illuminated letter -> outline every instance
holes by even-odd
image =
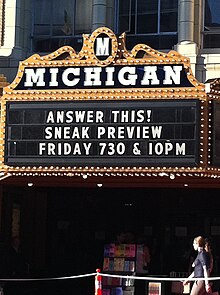
[[[157,66],[145,66],[144,69],[144,74],[143,78],[141,82],[141,85],[150,85],[148,84],[155,85],[159,85],[160,81],[158,80],[156,70],[157,72]],[[151,84],[150,82],[149,80],[151,80]]]
[[[36,71],[36,73],[34,69],[25,69],[26,79],[25,83],[24,81],[24,86],[27,87],[32,87],[34,82],[35,84],[36,82],[36,86],[41,87],[45,86],[44,77],[45,72],[45,68],[37,68]]]
[[[58,70],[58,68],[50,68],[51,77],[51,81],[49,82],[49,86],[56,87],[54,86],[58,86],[57,76]]]
[[[176,143],[176,155],[186,155],[185,143],[181,143],[183,144]]]
[[[39,155],[43,155],[43,152],[47,149],[45,147],[46,143],[39,143]]]
[[[97,38],[96,41],[96,55],[99,56],[109,56],[109,38]]]
[[[62,77],[63,83],[67,86],[71,87],[76,85],[79,81],[80,79],[78,78],[74,78],[71,80],[68,79],[69,74],[71,74],[75,76],[79,76],[80,74],[80,68],[68,68],[63,72]]]
[[[52,137],[52,127],[48,126],[47,128],[46,126],[44,133],[45,131],[45,139],[51,139]]]
[[[136,73],[136,69],[137,68],[133,67],[126,66],[124,67],[119,71],[118,75],[118,79],[121,84],[125,86],[130,85],[134,85],[136,84],[137,74],[134,73]],[[125,74],[127,74],[128,72],[127,79],[125,79]]]
[[[47,118],[46,123],[55,123],[55,121],[53,111],[49,111]]]
[[[164,66],[165,76],[165,78],[163,82],[164,85],[172,85],[172,81],[175,82],[173,83],[179,85],[180,83],[180,73],[182,70],[182,66],[173,66],[173,68],[170,66]],[[171,79],[172,77],[172,80]]]
[[[115,70],[115,68],[113,67],[106,67],[106,71],[107,77],[105,84],[107,86],[114,86],[113,74]]]
[[[85,76],[84,86],[100,86],[101,84],[100,75],[102,70],[101,67],[94,68],[88,67],[89,68],[84,68]]]

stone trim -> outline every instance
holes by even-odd
[[[0,0],[0,46],[3,46],[4,44],[4,37],[5,29],[4,31],[5,17],[5,0]]]

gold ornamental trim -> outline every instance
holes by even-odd
[[[64,46],[49,54],[42,56],[35,54],[25,60],[20,62],[18,71],[16,77],[12,83],[4,88],[4,94],[1,100],[0,148],[0,170],[3,174],[3,178],[6,176],[78,176],[85,178],[92,176],[152,176],[169,177],[174,174],[176,176],[220,177],[220,169],[210,170],[206,168],[209,155],[207,151],[207,140],[205,135],[208,131],[206,126],[208,118],[207,108],[208,104],[204,84],[199,82],[194,76],[191,69],[189,58],[183,56],[173,50],[167,53],[161,52],[153,49],[147,45],[143,44],[139,44],[133,47],[131,51],[126,50],[126,34],[124,33],[117,37],[109,28],[101,27],[94,31],[91,35],[83,34],[83,43],[81,51],[78,54],[71,46]],[[19,166],[17,167],[4,165],[6,114],[7,116],[6,103],[9,101],[17,101],[21,102],[36,101],[58,101],[109,100],[113,101],[128,100],[145,100],[172,99],[178,100],[185,99],[197,99],[201,101],[201,109],[199,159],[199,167],[97,167],[86,167],[40,166]],[[110,66],[117,66],[158,65],[182,65],[186,74],[187,80],[193,85],[189,87],[166,87],[158,88],[154,87],[136,88],[137,87],[129,88],[124,87],[118,88],[94,88],[80,89],[76,88],[60,89],[16,89],[23,77],[25,69],[29,67],[33,68],[74,67],[105,67]],[[94,45],[98,37],[104,35],[108,36],[111,40],[111,54],[103,60],[100,60],[94,50]]]
[[[149,46],[144,44],[137,44],[130,52],[126,48],[126,34],[124,33],[117,38],[115,34],[108,28],[102,27],[94,31],[91,35],[83,34],[83,43],[81,51],[78,54],[71,46],[64,46],[53,52],[47,55],[42,56],[35,54],[20,63],[17,75],[14,81],[8,86],[4,88],[4,94],[3,99],[12,100],[38,100],[42,101],[47,100],[86,100],[88,99],[101,100],[105,99],[109,100],[116,99],[148,99],[187,98],[197,98],[201,100],[206,100],[205,88],[204,84],[199,82],[194,76],[191,69],[189,58],[183,56],[173,50],[167,53],[161,52],[153,49]],[[15,89],[20,82],[23,76],[25,68],[30,67],[36,68],[49,67],[78,67],[93,66],[105,67],[109,65],[118,66],[153,65],[164,65],[162,64],[175,65],[183,65],[188,80],[192,85],[192,87],[178,87],[148,88],[125,88],[127,87],[113,89],[106,87],[98,89],[53,89],[45,90],[39,89],[35,90],[31,89],[19,90]],[[103,34],[107,35],[112,40],[112,48],[110,56],[104,60],[99,60],[94,51],[94,45],[97,38]]]
[[[134,177],[143,177],[151,179],[152,178],[165,179],[169,179],[174,181],[180,179],[185,179],[187,185],[187,179],[191,178],[196,180],[200,178],[219,179],[220,177],[220,168],[214,167],[171,167],[105,167],[101,168],[101,167],[55,167],[51,166],[47,167],[13,167],[7,166],[2,169],[0,173],[0,181],[8,177],[70,177],[68,178],[76,177],[74,178],[80,177],[84,179],[85,181],[91,177]]]

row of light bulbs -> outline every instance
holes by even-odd
[[[165,177],[169,177],[170,179],[174,179],[177,177],[201,177],[216,178],[220,178],[220,174],[218,173],[213,173],[215,172],[210,173],[207,171],[203,172],[199,172],[191,173],[186,172],[181,173],[181,172],[177,173],[173,172],[162,172],[158,173],[154,172],[144,172],[140,173],[136,172],[122,172],[124,173],[116,172],[87,172],[89,173],[84,172],[78,173],[80,172],[55,172],[51,173],[47,172],[9,172],[4,173],[0,178],[1,180],[3,177],[16,176],[45,176],[49,177],[58,176],[71,177],[78,176],[83,178],[84,179],[95,176],[96,177],[103,177],[107,176],[108,177],[112,176],[127,177],[129,176],[134,177]]]

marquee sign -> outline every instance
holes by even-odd
[[[74,165],[97,165],[101,166],[116,165],[150,165],[157,163],[157,165],[173,164],[195,165],[198,161],[198,129],[199,107],[198,100],[183,100],[178,103],[170,100],[165,102],[158,101],[116,102],[72,102],[52,103],[38,102],[18,103],[12,102],[8,103],[6,130],[7,145],[5,158],[7,164],[12,165]]]
[[[200,149],[201,143],[205,139],[200,135],[204,132],[203,121],[206,115],[200,112],[206,102],[205,87],[196,80],[191,71],[189,60],[174,51],[164,53],[154,50],[145,44],[138,44],[130,52],[126,48],[125,33],[117,37],[109,28],[99,28],[90,35],[83,35],[84,41],[81,51],[77,53],[70,46],[65,46],[50,54],[45,56],[34,55],[20,63],[18,73],[13,83],[6,87],[1,104],[2,115],[1,136],[4,140],[0,154],[2,168],[16,170],[21,168],[30,171],[55,169],[66,171],[81,169],[90,169],[100,171],[109,167],[114,170],[126,167],[138,167],[144,169],[158,167],[194,167],[204,163],[205,159]]]
[[[112,88],[134,87],[143,88],[149,87],[148,88],[174,87],[180,86],[183,87],[192,87],[192,85],[187,78],[183,65],[160,65],[153,66],[147,65],[134,66],[100,67],[63,67],[31,68],[27,68],[24,70],[24,74],[21,81],[15,89],[17,90],[32,89],[78,89],[101,88],[105,87]]]
[[[212,161],[214,165],[219,166],[220,164],[220,115],[220,105],[219,100],[215,100],[213,103],[213,141],[212,150],[213,148],[212,155]]]

